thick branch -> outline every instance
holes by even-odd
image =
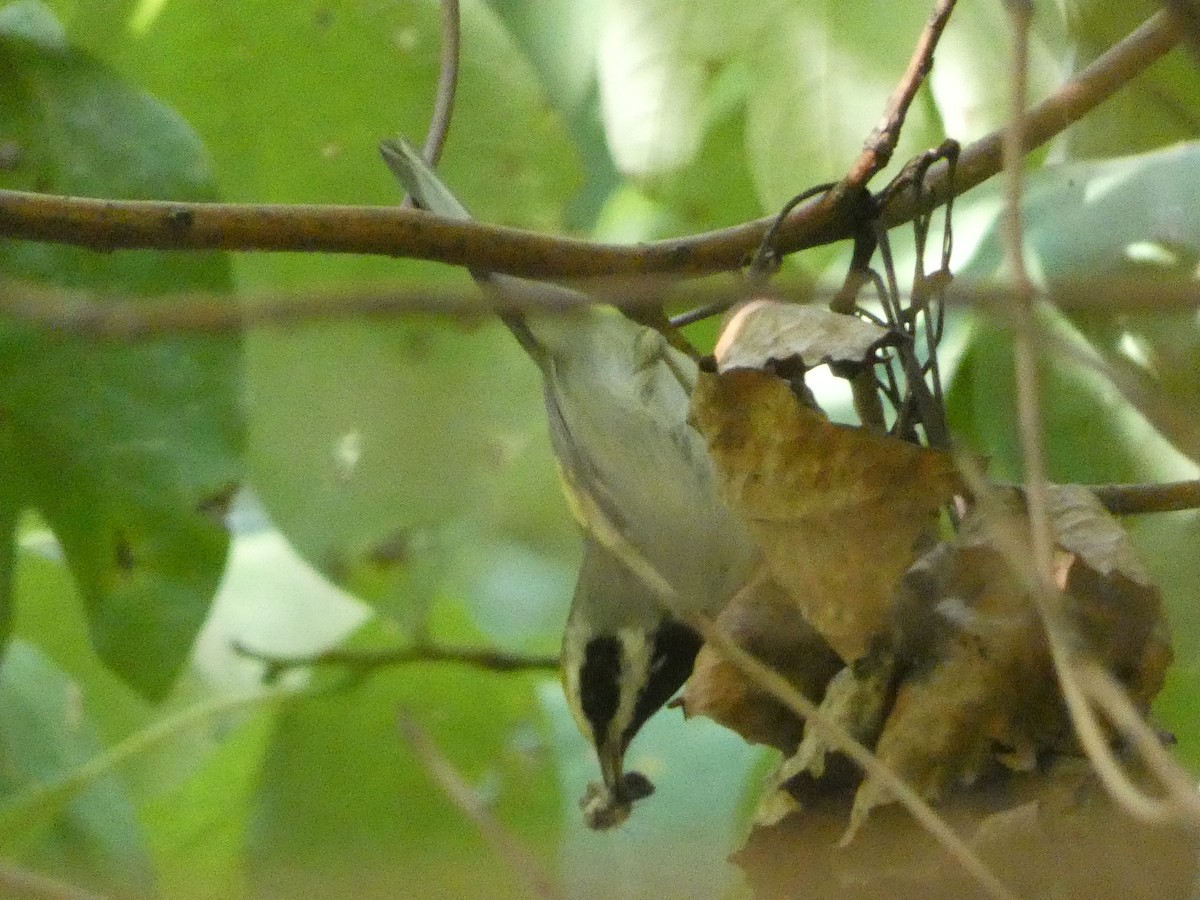
[[[475,222],[454,221],[420,212],[389,207],[225,204],[85,199],[0,190],[0,236],[78,245],[104,251],[131,248],[352,253],[418,258],[530,277],[559,278],[660,273],[696,275],[737,268],[754,252],[773,220],[766,218],[694,236],[634,245],[616,245],[552,236]],[[1028,111],[1025,150],[1041,145],[1077,120],[1166,53],[1179,39],[1178,30],[1164,13],[1158,13],[1038,106]],[[823,199],[802,207],[790,215],[779,230],[776,248],[784,254],[849,237],[853,227],[850,207]],[[968,147],[960,158],[952,190],[960,194],[997,173],[1001,169],[1000,133],[995,133]],[[945,202],[951,188],[943,165],[931,170],[924,198],[934,204]],[[885,214],[889,226],[907,221],[917,212],[910,199],[900,198]]]

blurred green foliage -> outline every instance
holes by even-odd
[[[430,665],[397,668],[346,687],[333,671],[290,680],[290,698],[257,686],[262,667],[231,652],[234,639],[275,654],[396,645],[420,636],[546,653],[556,647],[579,553],[544,431],[536,371],[495,324],[429,318],[322,323],[218,337],[104,343],[41,333],[12,320],[0,320],[0,633],[9,636],[0,669],[0,855],[79,884],[124,895],[195,898],[521,895],[521,884],[416,761],[394,726],[401,709],[418,722],[543,865],[577,896],[719,896],[735,881],[723,858],[736,841],[763,757],[721,730],[663,715],[638,739],[633,765],[654,775],[661,791],[621,834],[585,835],[574,802],[593,766],[548,676],[501,676]],[[904,66],[930,4],[909,0],[889,8],[800,0],[754,6],[693,0],[475,0],[463,4],[463,73],[442,172],[481,220],[630,241],[700,231],[767,213],[806,185],[838,177],[854,157]],[[23,0],[0,6],[0,186],[94,196],[391,204],[401,199],[375,148],[384,135],[422,136],[432,106],[439,48],[437,3],[348,0],[250,1],[233,6],[190,0]],[[1177,52],[1034,159],[1027,202],[1030,255],[1039,278],[1113,272],[1193,277],[1200,252],[1195,65]],[[129,296],[202,291],[253,304],[254,292],[320,285],[363,291],[424,280],[470,285],[463,274],[420,262],[313,254],[105,253],[3,240],[0,275]],[[1067,357],[1045,358],[1045,437],[1054,479],[1093,481],[1196,477],[1195,450],[1162,433],[1101,376]],[[957,10],[896,159],[951,136],[970,141],[1004,121],[1004,4],[987,0]],[[993,321],[959,314],[944,359],[953,428],[1004,477],[1020,477],[1008,336]],[[1045,328],[1183,408],[1195,409],[1200,333],[1193,311],[1172,317],[1045,315]],[[1191,624],[1200,589],[1187,570],[1200,537],[1200,518],[1193,512],[1147,518],[1131,527],[1171,606],[1179,659],[1158,710],[1190,764],[1200,763],[1200,630]],[[1155,9],[1155,4],[1064,0],[1037,6],[1031,88],[1040,97]],[[955,271],[985,280],[1000,275],[995,187],[968,193],[957,208]],[[817,250],[798,264],[820,273],[832,254]]]

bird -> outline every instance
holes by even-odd
[[[759,556],[752,536],[721,499],[717,476],[704,439],[688,422],[689,400],[699,372],[695,359],[671,345],[662,334],[563,286],[473,270],[477,283],[527,312],[502,312],[501,318],[541,373],[550,436],[568,502],[583,531],[582,562],[564,632],[560,670],[567,704],[580,730],[596,751],[602,781],[589,784],[580,802],[587,825],[600,831],[624,823],[634,803],[654,791],[645,775],[625,769],[625,752],[642,726],[687,680],[703,641],[688,620],[699,614],[715,616],[752,574]],[[380,143],[383,158],[417,207],[445,217],[469,219],[469,213],[416,150],[402,138]],[[533,311],[531,299],[557,311]]]

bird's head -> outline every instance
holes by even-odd
[[[589,542],[564,639],[562,670],[566,700],[582,733],[596,750],[603,782],[590,785],[581,803],[589,827],[602,830],[621,824],[628,816],[633,802],[651,794],[653,786],[643,774],[624,771],[624,753],[644,723],[676,693],[690,675],[702,641],[693,629],[667,615],[644,585],[617,560],[601,548]]]

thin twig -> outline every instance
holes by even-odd
[[[1119,516],[1182,511],[1200,508],[1200,479],[1167,483],[1094,485],[1089,488],[1109,512]]]
[[[1029,27],[1033,18],[1030,0],[1006,0],[1012,31],[1010,118],[1004,139],[1005,202],[1001,228],[1008,274],[1012,289],[1012,314],[1014,322],[1014,358],[1017,392],[1017,419],[1026,480],[1026,494],[1032,533],[1035,570],[1048,585],[1052,579],[1052,535],[1050,523],[1045,456],[1042,444],[1041,419],[1037,371],[1037,341],[1034,313],[1036,291],[1027,271],[1024,255],[1024,235],[1021,205],[1023,186],[1022,158],[1025,141]]]
[[[214,333],[264,326],[285,326],[353,318],[407,314],[426,314],[472,318],[506,312],[566,312],[579,307],[566,293],[486,294],[470,288],[431,285],[389,284],[356,289],[252,294],[243,298],[193,292],[139,299],[0,279],[0,314],[56,332],[83,337],[132,341],[173,334]],[[1057,308],[1066,311],[1158,313],[1200,308],[1200,282],[1193,280],[1154,281],[1116,276],[1056,282],[1048,291]],[[631,277],[598,278],[581,285],[589,294],[579,296],[579,302],[603,302],[625,309],[661,307],[665,293],[679,286],[677,280],[653,276]],[[979,308],[985,312],[1003,312],[1011,306],[1011,288],[991,282],[975,283],[955,279],[947,288],[946,302]],[[688,299],[716,311],[744,297],[744,286],[697,283],[687,286]],[[804,280],[780,278],[772,282],[771,295],[799,302],[830,302],[835,293]]]
[[[450,663],[498,673],[558,670],[559,657],[551,655],[528,655],[486,648],[451,647],[432,644],[400,648],[390,648],[374,650],[326,650],[310,654],[287,656],[270,654],[250,648],[240,643],[235,643],[234,650],[242,656],[264,663],[271,674],[290,669],[323,666],[336,666],[352,670],[357,674],[366,674],[380,668],[420,663]]]
[[[866,141],[863,150],[846,176],[843,186],[851,189],[865,186],[873,176],[887,166],[896,148],[909,107],[932,68],[934,52],[955,5],[955,0],[939,0],[919,38],[905,73],[890,98],[882,118]]]
[[[37,873],[29,871],[6,862],[0,862],[0,895],[9,900],[106,900],[102,895],[66,884]]]
[[[422,152],[425,159],[431,167],[437,167],[451,123],[458,80],[460,58],[461,28],[459,4],[458,0],[441,0],[441,46],[439,76],[433,114]]]
[[[421,154],[431,167],[436,167],[442,153],[452,118],[460,64],[461,26],[459,5],[458,0],[441,0],[441,46],[438,78],[433,112]],[[401,204],[401,208],[409,209],[413,207],[411,198],[406,196]]]
[[[490,811],[464,777],[438,747],[431,737],[410,714],[401,711],[396,721],[401,734],[429,775],[452,803],[475,824],[480,833],[496,854],[520,880],[529,896],[552,900],[557,900],[565,896],[544,871],[539,862],[526,848]]]
[[[131,201],[79,198],[0,190],[0,236],[82,246],[103,251],[134,248],[353,253],[417,258],[536,278],[588,277],[666,272],[686,277],[738,268],[758,245],[774,217],[692,236],[633,245],[617,245],[560,237],[390,207],[192,203],[168,201]],[[1024,148],[1026,152],[1060,133],[1156,61],[1179,41],[1179,31],[1167,14],[1159,12],[1027,114]],[[827,199],[796,209],[781,225],[776,248],[784,254],[850,237],[854,224],[849,210]],[[1000,133],[995,133],[964,149],[952,187],[944,165],[931,170],[925,200],[938,206],[951,192],[963,193],[1001,171]],[[904,223],[918,213],[911,200],[900,196],[885,212],[888,226]]]

